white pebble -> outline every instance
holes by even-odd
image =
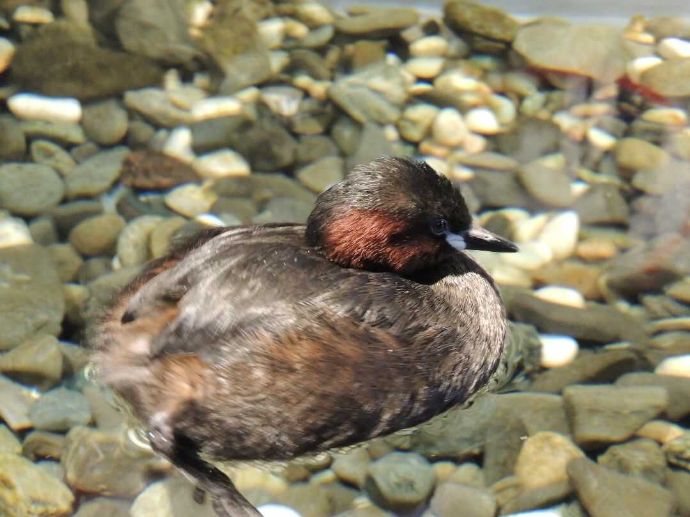
[[[234,176],[246,176],[250,174],[250,167],[246,160],[238,153],[229,149],[221,150],[206,154],[197,158],[192,164],[197,172],[203,177],[212,178],[218,178]]]
[[[286,35],[292,38],[298,39],[302,39],[309,34],[309,30],[308,26],[302,23],[297,20],[290,18],[285,19],[285,25]]]
[[[569,514],[565,507],[559,505],[559,507],[516,513],[504,515],[503,517],[563,517]]]
[[[165,204],[172,210],[182,215],[189,217],[193,217],[209,211],[217,199],[215,193],[196,184],[184,184],[170,191],[164,198]]]
[[[514,228],[514,238],[519,243],[530,241],[536,238],[543,229],[549,217],[548,214],[539,214],[534,216],[520,219],[516,221]]]
[[[573,361],[577,355],[579,349],[577,341],[572,337],[564,335],[539,334],[539,338],[541,343],[541,366],[545,368],[554,368],[564,366]]]
[[[438,112],[432,125],[432,133],[434,140],[440,144],[450,146],[460,145],[469,133],[466,125],[461,114],[455,108],[444,108]]]
[[[190,26],[196,28],[203,28],[208,22],[213,12],[214,6],[209,0],[199,0],[192,3],[189,9],[189,15],[188,17]]]
[[[445,62],[442,57],[436,57],[430,56],[428,57],[414,57],[408,60],[404,65],[404,69],[416,77],[423,79],[431,79],[437,76],[443,68]]]
[[[440,36],[435,35],[421,38],[411,43],[409,47],[410,55],[414,57],[442,57],[446,54],[449,45],[446,39]]]
[[[501,130],[499,122],[495,114],[489,108],[475,108],[466,113],[465,120],[469,129],[474,132],[484,135],[493,135],[497,133]]]
[[[584,181],[577,180],[570,183],[570,190],[573,198],[577,199],[588,191],[590,190],[591,186]]]
[[[519,287],[524,287],[528,288],[532,286],[532,281],[529,275],[521,269],[505,264],[500,264],[490,270],[490,273],[496,282],[501,285],[507,285]]]
[[[6,212],[0,211],[0,248],[5,248],[27,244],[31,244],[33,241],[30,231],[24,220],[7,216]]]
[[[567,287],[557,286],[545,286],[535,291],[534,295],[539,298],[546,301],[576,308],[585,308],[585,300],[581,293],[575,289]]]
[[[195,154],[192,148],[192,133],[189,127],[180,126],[172,130],[165,141],[162,147],[162,151],[166,154],[181,160],[186,163],[189,163],[195,159]]]
[[[269,61],[271,70],[274,75],[279,73],[289,65],[290,61],[290,57],[287,51],[280,50],[269,51]]]
[[[573,211],[566,211],[555,216],[546,223],[538,239],[548,245],[551,249],[556,260],[561,260],[570,256],[574,253],[578,238],[579,226],[579,218],[577,213]]]
[[[46,24],[54,22],[54,15],[50,10],[35,6],[24,5],[17,8],[13,14],[13,20],[18,23],[39,24]]]
[[[642,113],[641,117],[643,120],[669,126],[685,126],[688,121],[688,115],[684,110],[677,108],[652,108]]]
[[[12,42],[5,38],[0,38],[0,73],[4,72],[9,66],[14,56],[15,52],[15,47]]]
[[[291,508],[283,505],[275,504],[264,504],[257,508],[262,517],[300,517],[300,514]]]
[[[335,19],[332,13],[324,6],[316,2],[307,2],[298,4],[295,7],[296,16],[309,26],[314,27],[331,24],[334,23]]]
[[[626,66],[626,72],[628,77],[635,82],[639,82],[643,72],[663,62],[663,60],[656,56],[646,56],[637,58],[629,62]]]
[[[599,149],[605,151],[611,150],[616,144],[617,139],[607,132],[599,128],[595,127],[590,127],[587,131],[587,138],[590,144]]]
[[[259,36],[265,45],[270,49],[276,49],[281,47],[286,33],[286,22],[281,18],[267,18],[257,23],[257,28]]]
[[[686,377],[690,378],[690,354],[669,357],[660,362],[655,369],[655,374],[673,376]]]
[[[191,110],[192,118],[196,121],[200,121],[225,116],[234,116],[243,113],[243,105],[237,98],[230,96],[224,97],[216,97],[204,99],[199,101],[194,104]]]
[[[549,246],[541,242],[529,242],[519,245],[519,251],[513,253],[501,255],[502,260],[507,264],[514,266],[526,271],[534,271],[548,264],[553,258],[553,252]]]
[[[43,96],[31,93],[20,93],[12,96],[6,101],[10,110],[16,117],[28,120],[43,120],[53,122],[77,122],[81,119],[82,113],[81,103],[77,99],[71,98],[60,98]]]
[[[488,87],[475,78],[464,74],[462,72],[455,70],[445,72],[434,80],[434,87],[442,91],[459,93],[470,92],[487,91]]]
[[[294,115],[298,112],[301,102],[304,96],[304,92],[296,88],[288,86],[277,86],[273,87],[266,87],[261,90],[260,97],[261,101],[269,107],[276,114],[286,117],[290,117]]]
[[[660,41],[657,46],[657,53],[665,59],[681,59],[690,57],[690,41],[673,37],[667,37]]]

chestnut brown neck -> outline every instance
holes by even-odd
[[[331,218],[322,225],[316,242],[309,243],[319,246],[328,259],[343,266],[374,271],[392,271],[402,274],[409,274],[432,265],[440,260],[442,253],[442,242],[430,236],[416,235],[407,222],[378,211],[351,209],[340,216]]]

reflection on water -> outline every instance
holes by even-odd
[[[188,516],[214,514],[208,503],[195,503],[192,486],[142,444],[127,412],[85,370],[84,328],[146,260],[165,254],[171,240],[204,226],[305,220],[317,195],[354,165],[382,155],[415,155],[459,184],[482,225],[521,244],[517,255],[476,255],[498,281],[514,326],[502,369],[486,395],[419,428],[355,448],[275,466],[227,466],[240,489],[257,505],[275,501],[306,516],[457,515],[489,516],[545,508],[544,515],[690,515],[690,433],[690,242],[690,133],[687,110],[690,93],[690,21],[669,17],[633,18],[626,27],[572,24],[552,18],[520,23],[502,11],[456,1],[422,19],[413,8],[353,8],[349,14],[335,13],[315,2],[220,1],[0,0],[0,94],[7,109],[0,122],[0,515]]]

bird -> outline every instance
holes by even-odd
[[[208,229],[172,249],[166,256],[151,261],[120,293],[96,323],[92,336],[94,364],[101,381],[128,403],[146,431],[152,448],[197,482],[198,489],[210,495],[217,515],[235,517],[260,515],[216,465],[221,460],[282,460],[353,444],[417,425],[467,400],[486,384],[501,359],[507,327],[505,309],[493,279],[466,251],[516,252],[514,243],[475,224],[457,186],[426,163],[408,158],[384,157],[354,167],[346,177],[320,194],[305,225],[284,223]]]

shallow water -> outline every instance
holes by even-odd
[[[510,515],[535,509],[535,515],[690,515],[690,241],[690,127],[690,20],[656,16],[669,13],[646,8],[645,15],[606,26],[588,24],[585,8],[566,14],[577,21],[518,21],[549,12],[503,12],[457,4],[444,14],[436,3],[420,3],[424,18],[411,9],[334,12],[314,2],[104,0],[99,2],[0,0],[0,493],[0,515],[213,516],[209,503],[194,502],[191,485],[151,452],[128,411],[92,376],[84,329],[147,260],[164,255],[171,241],[208,226],[305,220],[319,192],[340,179],[353,166],[385,154],[421,157],[460,187],[480,224],[519,243],[521,251],[513,255],[475,254],[500,285],[512,325],[503,364],[483,395],[469,408],[453,410],[423,426],[352,448],[280,465],[226,465],[240,490],[256,505],[276,503],[306,516],[420,515],[433,517]],[[615,13],[602,8],[597,23]]]

